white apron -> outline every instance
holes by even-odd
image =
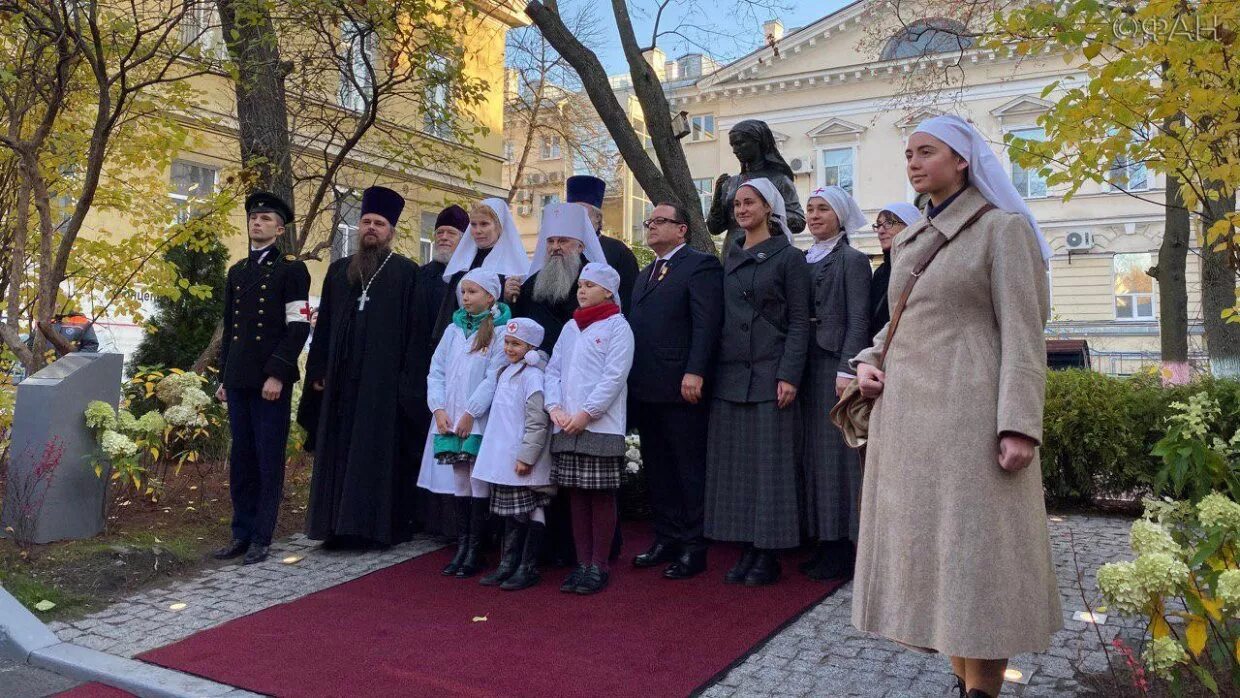
[[[471,475],[475,479],[494,484],[533,487],[549,485],[552,466],[549,450],[550,438],[528,476],[518,476],[515,471],[516,454],[520,446],[524,430],[525,403],[529,397],[543,390],[543,374],[540,368],[528,365],[518,375],[513,366],[505,368],[498,381],[483,442]]]

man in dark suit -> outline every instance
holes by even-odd
[[[291,217],[291,208],[275,194],[257,191],[246,198],[247,230],[250,242],[250,255],[230,268],[224,290],[225,322],[219,357],[221,381],[216,398],[228,403],[232,442],[230,458],[230,493],[234,510],[231,543],[214,553],[217,560],[244,556],[243,564],[252,564],[266,560],[281,501],[285,467],[285,451],[290,423],[291,396],[294,384],[300,377],[298,359],[309,335],[311,309],[308,303],[310,279],[306,265],[292,255],[281,255],[275,244]]]
[[[723,270],[717,258],[687,247],[688,213],[678,204],[660,203],[644,223],[648,246],[657,254],[656,260],[636,275],[631,308],[624,310],[635,337],[635,357],[629,380],[632,418],[641,438],[641,450],[655,516],[655,539],[651,548],[634,558],[634,565],[641,568],[671,563],[662,574],[667,579],[691,578],[706,568],[706,548],[703,529],[708,412],[707,383],[710,379],[722,325]]]

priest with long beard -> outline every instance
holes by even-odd
[[[413,487],[419,447],[408,440],[419,412],[418,396],[424,393],[425,372],[419,373],[416,357],[421,348],[415,328],[417,264],[391,249],[404,199],[393,190],[376,186],[363,191],[358,237],[361,247],[356,254],[336,261],[329,268],[324,281],[316,328],[307,363],[308,388],[323,392],[306,533],[329,548],[381,548],[410,539],[413,520]]]

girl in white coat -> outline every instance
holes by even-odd
[[[495,571],[481,579],[482,584],[510,591],[528,588],[540,580],[536,562],[545,530],[545,507],[549,504],[555,488],[551,485],[550,422],[544,406],[544,355],[537,350],[544,338],[544,330],[536,321],[526,318],[515,318],[504,327],[503,348],[507,362],[498,375],[494,398],[488,416],[486,436],[474,467],[473,478],[491,484],[491,513],[504,517],[506,523],[501,561]]]
[[[489,490],[486,483],[471,479],[471,472],[482,442],[488,412],[494,395],[496,375],[504,363],[503,340],[495,328],[507,323],[510,317],[508,306],[499,301],[501,284],[497,273],[476,268],[465,275],[456,289],[460,305],[434,352],[427,380],[428,407],[434,419],[424,451],[418,485],[437,493],[454,495],[458,535],[458,548],[455,557],[442,571],[445,576],[471,577],[481,571],[480,542],[488,505]]]
[[[546,374],[546,400],[552,423],[553,482],[568,491],[578,566],[560,588],[564,592],[593,595],[606,587],[609,578],[608,555],[617,520],[615,500],[625,449],[627,379],[633,360],[635,338],[616,301],[620,280],[617,270],[603,263],[588,263],[580,274],[577,298],[580,306],[557,340]]]

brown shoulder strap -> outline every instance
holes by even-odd
[[[936,237],[912,271],[892,312],[884,345],[877,368],[883,370],[887,354],[908,300],[917,281],[937,254],[950,241],[947,237],[935,231]],[[957,235],[974,224],[986,213],[996,207],[992,204],[988,203],[982,207],[962,225]]]

